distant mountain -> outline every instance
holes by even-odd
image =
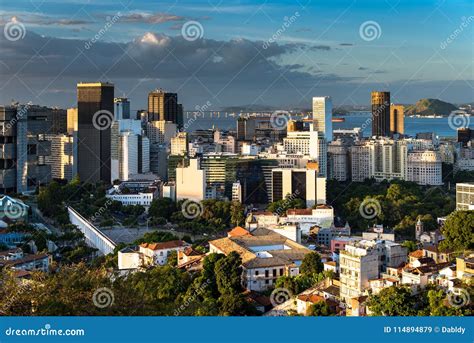
[[[440,115],[447,116],[453,111],[459,109],[455,105],[442,101],[438,99],[421,99],[414,105],[410,105],[405,108],[405,115],[420,115],[424,116],[433,115]]]

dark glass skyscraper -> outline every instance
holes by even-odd
[[[114,85],[109,83],[80,83],[77,85],[78,97],[78,174],[81,180],[85,182],[96,182],[101,181],[111,183],[111,126],[113,118],[114,108]]]
[[[390,92],[377,92],[375,91],[371,93],[372,125],[372,136],[386,137],[390,136]]]

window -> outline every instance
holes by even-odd
[[[283,268],[280,268],[280,276],[284,275],[283,274]]]
[[[258,276],[259,275],[259,271],[257,269],[255,272],[255,276]]]
[[[273,277],[276,277],[277,275],[277,270],[275,269],[273,269]]]
[[[269,271],[267,270],[265,270],[265,277],[269,278],[268,277],[269,275]]]

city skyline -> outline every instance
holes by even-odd
[[[336,105],[370,105],[370,91],[390,89],[394,103],[413,103],[422,98],[435,98],[454,103],[472,102],[472,52],[470,48],[473,29],[472,4],[468,1],[445,2],[425,1],[414,4],[403,1],[393,3],[389,1],[369,6],[367,1],[337,1],[326,4],[307,2],[297,4],[245,1],[236,6],[203,2],[186,2],[151,4],[141,1],[135,1],[124,6],[107,2],[86,4],[72,2],[59,6],[55,2],[45,1],[37,4],[22,1],[5,5],[0,18],[3,29],[13,22],[21,25],[20,39],[0,36],[1,68],[5,79],[0,98],[1,103],[7,104],[12,100],[46,104],[50,106],[71,107],[75,100],[75,86],[76,82],[109,81],[116,85],[116,95],[130,98],[133,110],[146,108],[146,94],[157,87],[180,95],[186,111],[210,101],[212,109],[253,104],[281,107],[309,108],[313,95],[330,95]],[[419,30],[428,24],[431,30]]]

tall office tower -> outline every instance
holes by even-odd
[[[299,198],[305,201],[307,207],[310,208],[317,204],[326,204],[326,177],[318,177],[317,163],[309,162],[306,168],[276,168],[272,170],[272,202],[283,200],[288,196],[292,198]]]
[[[188,136],[186,132],[178,132],[176,136],[172,138],[171,139],[171,155],[187,155],[188,149]]]
[[[256,125],[257,127],[256,119],[255,117],[251,117],[247,118],[243,117],[239,117],[237,121],[237,140],[242,141],[248,140],[253,140],[256,134]]]
[[[77,85],[78,97],[78,174],[82,181],[92,183],[100,181],[110,183],[111,179],[111,132],[110,128],[113,119],[114,105],[114,85],[110,83],[99,83],[80,83]]]
[[[78,112],[77,108],[71,108],[67,109],[67,133],[70,134],[77,134],[78,128]]]
[[[16,107],[2,107],[0,109],[0,150],[2,153],[0,156],[0,193],[4,194],[15,193],[21,193],[27,190],[27,135],[27,120],[26,113],[22,115],[19,114]]]
[[[184,125],[184,113],[183,106],[182,104],[178,104],[177,120],[176,124],[177,124],[178,129],[182,129]]]
[[[391,104],[390,107],[390,131],[391,135],[398,134],[403,135],[404,133],[404,107],[403,105],[399,105]]]
[[[51,177],[54,179],[61,179],[70,181],[77,175],[77,145],[74,141],[74,136],[70,134],[46,134],[45,139],[51,142],[51,154],[46,157],[46,164],[51,165]]]
[[[126,98],[114,98],[114,120],[130,119],[134,119],[130,117],[130,103],[128,99]]]
[[[168,93],[161,89],[159,89],[149,93],[148,98],[148,121],[169,121],[176,124],[178,123],[178,111],[177,93]]]
[[[377,92],[375,91],[371,93],[372,117],[372,136],[384,137],[388,137],[390,134],[390,92]]]
[[[161,121],[156,121],[148,122],[146,128],[147,133],[147,137],[150,139],[150,143],[153,144],[157,143],[162,144],[170,144],[172,139],[176,134],[177,129],[177,125],[170,121],[165,121],[159,120]]]
[[[138,146],[139,154],[139,161],[138,159],[139,168],[138,172],[141,173],[146,173],[150,172],[150,143],[149,139],[145,136],[140,134],[138,142],[139,148]]]
[[[374,147],[364,142],[359,142],[354,145],[350,147],[351,173],[351,178],[353,182],[362,182],[366,179],[373,178],[373,155],[371,151]]]
[[[318,131],[318,133],[323,134],[327,142],[332,141],[333,130],[332,125],[332,111],[333,107],[331,97],[327,96],[322,97],[313,97],[313,102],[312,106],[313,114],[314,130]]]
[[[139,169],[138,162],[138,135],[130,131],[121,132],[119,146],[120,155],[119,160],[119,179],[123,181],[129,180],[130,176],[137,174]]]

